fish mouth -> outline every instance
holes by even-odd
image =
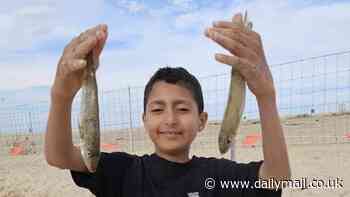
[[[229,148],[230,147],[226,145],[224,146],[220,146],[219,149],[221,154],[224,154],[228,152]]]
[[[231,141],[230,137],[226,135],[225,135],[221,132],[220,131],[219,140],[218,138],[219,144],[219,150],[221,154],[224,154],[228,152]]]
[[[83,161],[86,167],[90,173],[94,173],[96,171],[100,158],[100,152],[98,151],[87,151],[83,148],[80,149],[83,159]]]
[[[93,173],[96,172],[98,164],[98,162],[92,162],[88,164],[86,164],[86,168],[87,167],[89,172]]]
[[[91,158],[90,161],[84,161],[85,164],[89,172],[94,173],[92,172],[96,172],[98,166],[99,160],[100,159],[99,154],[98,156]]]

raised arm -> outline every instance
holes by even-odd
[[[241,14],[237,14],[233,17],[233,21],[221,21],[215,22],[213,27],[206,29],[205,35],[229,51],[231,55],[219,54],[215,54],[215,59],[219,62],[230,65],[240,73],[247,82],[248,87],[256,97],[258,103],[262,127],[264,162],[260,168],[259,177],[262,179],[274,178],[275,180],[290,179],[290,169],[287,151],[282,129],[280,122],[276,105],[276,94],[272,76],[266,60],[260,35],[256,32],[243,28],[242,18]]]
[[[272,178],[277,181],[290,179],[291,174],[290,169],[288,155],[283,132],[279,117],[277,108],[276,103],[276,97],[272,96],[268,98],[262,98],[257,100],[260,114],[262,132],[264,161],[260,169],[259,176],[262,179],[268,179]]]
[[[99,58],[101,52],[107,38],[107,25],[99,25],[82,33],[71,41],[65,48],[62,56],[58,64],[55,79],[51,89],[51,102],[45,138],[45,157],[48,164],[63,169],[69,169],[78,171],[87,172],[87,169],[82,159],[79,148],[73,146],[71,126],[71,110],[74,97],[80,88],[82,83],[83,72],[86,65],[86,57],[89,52],[92,51],[95,58]]]

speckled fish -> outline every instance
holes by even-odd
[[[81,99],[81,105],[79,122],[80,142],[80,148],[84,163],[90,172],[95,172],[100,158],[100,131],[99,114],[98,95],[98,91],[96,77],[96,70],[98,66],[98,61],[94,61],[93,57],[92,52],[87,55],[87,66],[85,71],[83,80],[82,84]]]
[[[237,133],[243,111],[244,111],[246,91],[246,83],[240,74],[232,68],[231,73],[231,79],[230,84],[229,95],[222,124],[221,127],[218,139],[219,150],[221,154],[225,153],[229,150],[230,144],[234,139]],[[244,16],[243,21],[245,28],[252,29],[252,24],[247,18],[247,11]]]

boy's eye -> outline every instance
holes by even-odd
[[[163,110],[159,108],[160,109],[152,109],[151,112],[159,112]]]
[[[179,108],[180,111],[189,111],[189,109],[187,108]]]

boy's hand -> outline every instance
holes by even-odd
[[[53,98],[60,98],[57,100],[72,102],[73,98],[80,88],[82,84],[83,72],[87,64],[85,59],[88,53],[92,51],[94,59],[98,61],[99,57],[104,46],[108,35],[107,29],[107,25],[99,25],[82,33],[77,37],[73,38],[71,42],[66,46],[60,59],[58,64],[55,78],[54,83],[51,89],[51,94]]]
[[[249,88],[256,97],[258,99],[256,100],[275,97],[275,90],[272,76],[265,57],[261,39],[259,34],[253,31],[248,30],[243,25],[242,16],[240,13],[235,15],[231,21],[221,21],[215,22],[213,27],[209,28],[205,31],[205,35],[229,51],[232,55],[215,54],[215,59],[220,62],[231,66],[239,72],[247,82]]]

